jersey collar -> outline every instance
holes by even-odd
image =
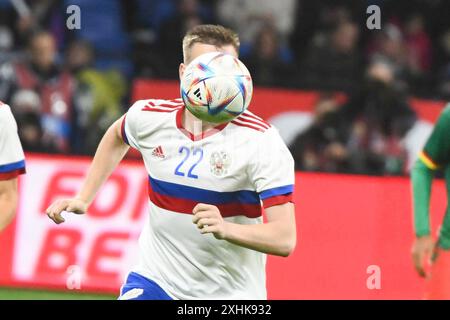
[[[228,122],[219,125],[205,131],[197,135],[195,135],[190,132],[183,127],[182,122],[182,117],[185,109],[185,105],[183,107],[176,111],[176,125],[179,130],[187,137],[193,141],[198,141],[204,139],[217,133],[223,130],[228,124]]]

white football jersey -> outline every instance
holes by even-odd
[[[25,173],[25,164],[24,155],[18,135],[16,122],[12,114],[9,106],[0,101],[0,180],[8,180],[16,177],[21,174]]]
[[[182,127],[182,115],[185,108],[181,99],[169,100],[140,100],[129,109],[122,123],[122,134],[124,141],[141,152],[149,177],[149,219],[142,232],[139,240],[140,252],[140,263],[132,270],[154,281],[174,299],[266,299],[265,254],[236,245],[224,240],[217,240],[212,234],[202,235],[192,220],[192,210],[199,203],[211,204],[218,207],[222,215],[227,221],[240,224],[261,224],[263,208],[292,201],[294,178],[294,163],[290,153],[274,127],[248,111],[232,121],[205,132],[200,136],[193,136]]]

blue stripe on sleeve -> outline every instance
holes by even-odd
[[[0,173],[7,173],[16,170],[20,169],[25,168],[25,160],[22,160],[17,162],[1,165],[0,166]]]
[[[282,186],[265,190],[260,193],[259,195],[262,200],[264,200],[271,197],[287,194],[292,193],[294,188],[294,185],[284,185],[286,186]]]

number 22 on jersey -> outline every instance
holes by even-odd
[[[202,161],[203,157],[203,149],[199,148],[190,149],[185,146],[181,146],[178,151],[183,157],[180,163],[176,167],[174,173],[176,175],[196,179],[198,179],[198,175],[195,174],[194,171],[197,165]]]

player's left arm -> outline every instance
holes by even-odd
[[[266,208],[267,222],[262,224],[238,224],[229,222],[222,218],[219,210],[216,206],[205,204],[198,204],[194,209],[193,221],[197,226],[202,234],[212,233],[218,239],[226,240],[237,245],[268,254],[283,256],[287,256],[291,254],[295,247],[296,243],[296,229],[294,204],[290,202],[280,204]]]
[[[432,254],[434,247],[434,241],[431,235],[429,207],[433,180],[435,171],[449,163],[450,159],[450,103],[444,110],[438,120],[424,148],[411,171],[412,193],[413,196],[414,228],[416,236],[412,248],[412,256],[415,268],[420,276],[426,277],[425,267],[425,263]]]
[[[248,166],[247,171],[249,177],[259,195],[266,214],[267,222],[262,224],[236,224],[223,219],[217,207],[211,205],[199,204],[194,208],[194,216],[193,221],[200,229],[202,233],[212,233],[217,239],[223,239],[240,246],[273,255],[288,256],[294,250],[296,243],[296,229],[294,205],[292,199],[295,178],[293,158],[275,128],[271,128],[251,141],[254,147]]]

